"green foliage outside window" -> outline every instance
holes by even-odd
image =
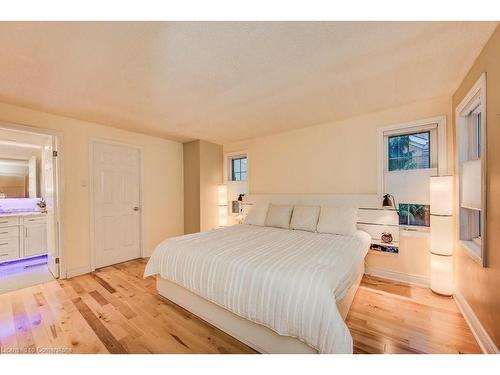
[[[430,226],[430,205],[415,204],[411,204],[401,203],[399,206],[399,224],[402,225],[425,226]]]
[[[417,133],[393,136],[388,137],[388,159],[389,163],[388,168],[389,171],[407,170],[425,168],[430,168],[430,131]]]

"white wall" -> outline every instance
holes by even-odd
[[[378,182],[377,171],[377,128],[393,124],[403,123],[435,116],[445,115],[450,123],[451,98],[438,98],[338,121],[224,145],[224,153],[244,150],[248,150],[249,164],[249,188],[251,194],[376,194]],[[370,254],[367,259],[368,267],[427,278],[429,274],[429,243],[428,235],[406,235],[402,241],[399,255]],[[448,150],[449,160],[451,160],[452,150]]]
[[[99,124],[72,119],[16,106],[0,103],[0,121],[21,124],[34,127],[53,129],[62,132],[64,145],[63,166],[64,210],[62,214],[64,223],[63,248],[67,270],[72,274],[88,271],[90,264],[90,241],[89,194],[88,188],[89,174],[89,138],[102,138],[144,147],[144,157],[143,175],[144,181],[143,201],[144,233],[144,248],[146,255],[150,254],[156,245],[167,237],[183,234],[183,152],[181,143],[137,133],[117,129]]]

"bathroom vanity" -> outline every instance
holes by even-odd
[[[31,257],[47,253],[47,240],[46,215],[39,212],[25,212],[27,213],[4,214],[0,214],[0,262],[10,261],[18,259]]]

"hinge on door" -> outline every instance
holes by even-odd
[[[58,257],[56,258],[55,259],[55,264],[59,264],[59,257]]]
[[[58,155],[58,151],[57,150],[53,150],[52,155],[54,156],[52,157],[57,157]]]

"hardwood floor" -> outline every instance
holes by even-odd
[[[56,281],[0,295],[0,346],[3,353],[14,352],[31,353],[41,349],[48,352],[67,353],[255,353],[252,349],[174,304],[157,295],[154,278],[142,279],[145,264],[144,260],[134,260],[126,263],[104,268],[93,273],[66,280]]]
[[[469,328],[452,297],[446,297],[435,294],[430,289],[367,276],[365,275],[358,290],[347,318],[346,322],[353,337],[355,353],[481,353],[480,349]]]
[[[142,259],[100,269],[94,273],[65,280],[55,281],[0,295],[0,353],[33,353],[37,352],[58,353],[255,353],[252,349],[158,295],[153,278],[142,279],[145,263]],[[387,281],[365,276],[346,321],[354,339],[355,353],[478,353],[479,348],[452,299],[435,295],[427,289]]]

